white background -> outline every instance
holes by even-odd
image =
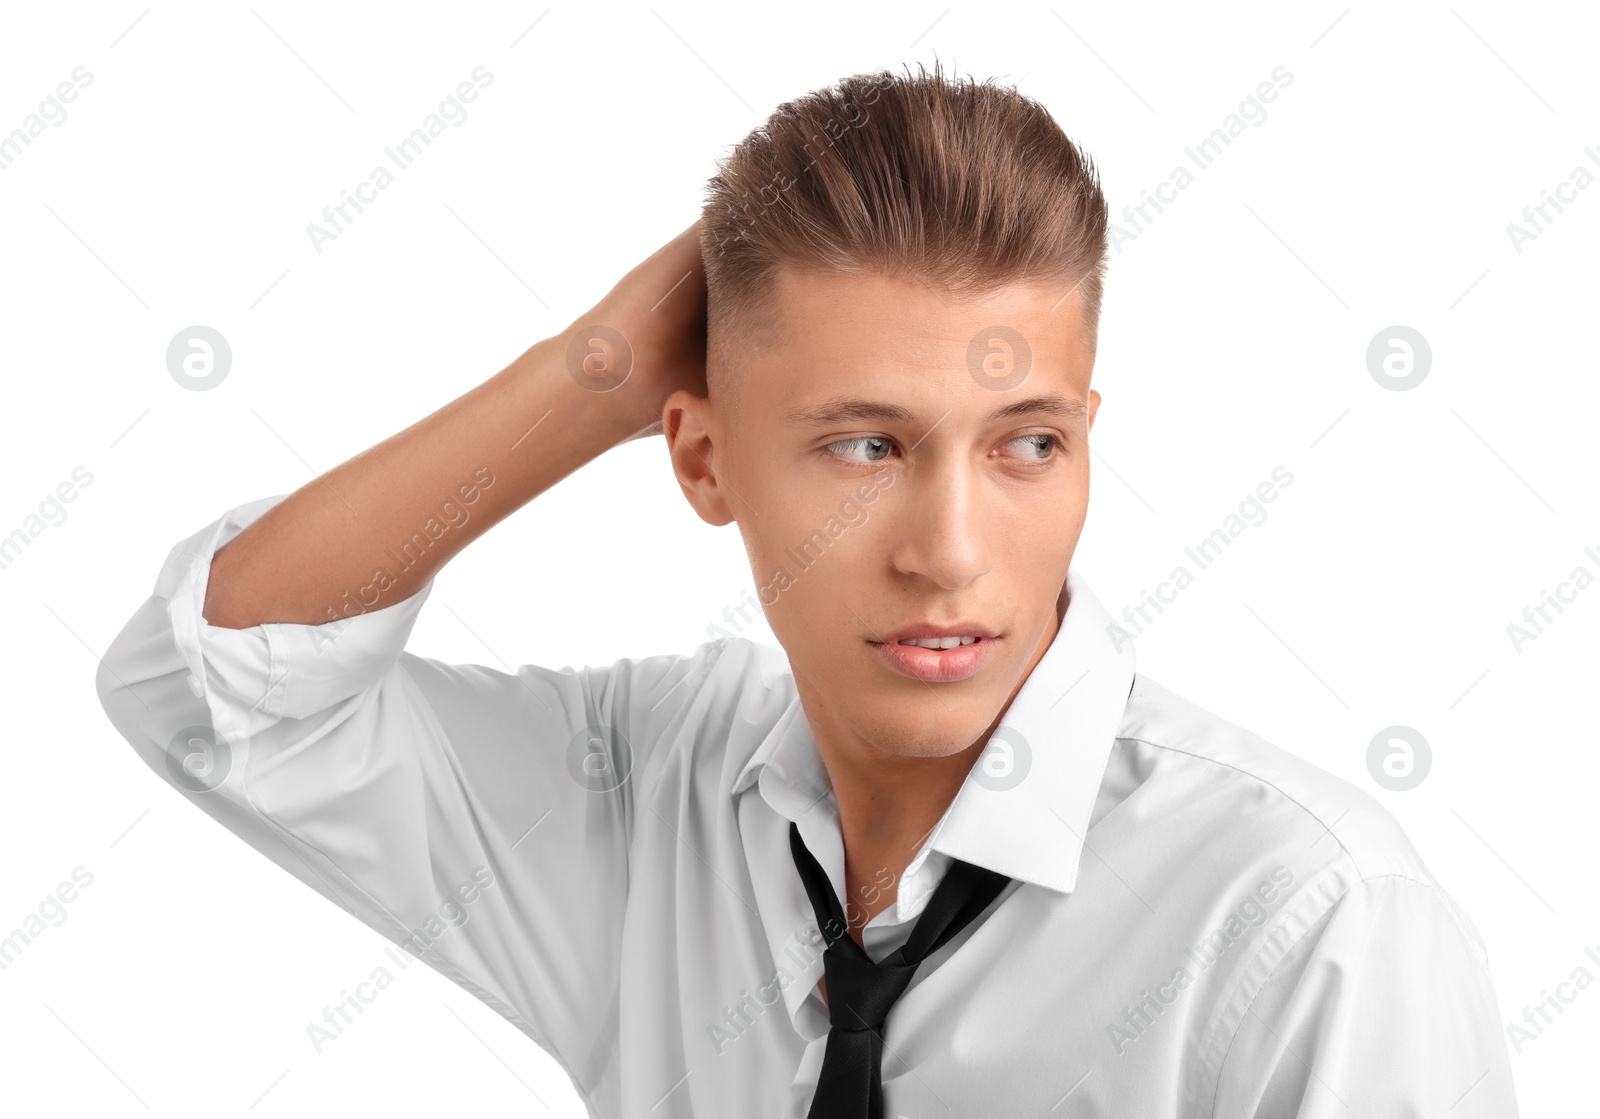
[[[563,1071],[506,1021],[425,967],[411,967],[318,1056],[305,1028],[384,960],[385,942],[217,827],[145,767],[106,721],[93,690],[97,657],[145,597],[170,546],[239,502],[291,490],[464,392],[588,308],[620,274],[694,219],[714,160],[785,100],[854,72],[940,59],[960,73],[1001,78],[1041,101],[1098,162],[1114,215],[1155,187],[1279,65],[1294,79],[1253,125],[1113,259],[1100,344],[1091,513],[1076,562],[1112,613],[1135,604],[1280,465],[1294,482],[1138,639],[1139,668],[1183,695],[1375,793],[1482,931],[1506,1023],[1600,950],[1594,871],[1599,588],[1589,588],[1518,652],[1506,627],[1581,564],[1600,576],[1600,505],[1595,498],[1597,183],[1517,253],[1505,228],[1600,152],[1594,14],[1577,5],[909,6],[655,7],[502,5],[447,12],[264,1],[259,5],[11,5],[0,18],[0,134],[14,128],[79,65],[94,75],[68,111],[0,174],[1,536],[82,465],[94,480],[0,577],[0,642],[9,746],[0,794],[0,936],[82,865],[94,880],[0,976],[0,1110],[25,1115],[583,1114]],[[498,527],[441,573],[410,649],[458,662],[578,664],[691,648],[752,583],[734,528],[713,531],[692,516],[654,439],[615,450]],[[1591,1094],[1600,989],[1588,989],[1512,1061],[1525,1116],[1562,1115]],[[319,255],[304,230],[479,65],[494,81],[449,131]],[[1383,790],[1367,771],[1368,742],[1394,723],[1416,728],[1433,748],[1432,771],[1410,792]],[[187,391],[166,372],[168,341],[198,323],[228,337],[234,367],[215,390]],[[1397,324],[1428,338],[1434,365],[1417,388],[1392,392],[1367,372],[1368,343]]]

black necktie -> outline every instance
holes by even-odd
[[[884,1024],[892,1006],[906,990],[919,964],[981,914],[1010,880],[1007,876],[960,860],[953,860],[904,944],[876,965],[849,934],[846,916],[825,872],[803,843],[797,824],[790,822],[791,851],[828,945],[823,954],[830,1025],[821,1072],[807,1119],[883,1119],[881,1073]]]

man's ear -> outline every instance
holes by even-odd
[[[1101,401],[1101,395],[1096,391],[1091,389],[1089,396],[1089,406],[1087,422],[1087,429],[1091,431],[1095,421]]]
[[[725,525],[735,520],[727,500],[727,490],[719,484],[716,472],[719,450],[713,443],[710,400],[681,389],[673,392],[663,405],[662,428],[675,474],[686,498],[703,521],[715,526]]]

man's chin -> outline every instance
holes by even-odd
[[[954,696],[942,697],[922,687],[918,696],[894,687],[892,695],[854,695],[848,707],[840,705],[833,708],[841,713],[852,711],[847,717],[858,735],[879,752],[895,756],[937,758],[957,754],[967,749],[988,731],[998,715],[998,706],[970,692],[958,700]]]

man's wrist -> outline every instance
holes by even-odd
[[[550,415],[542,421],[535,415],[533,421],[575,425],[600,442],[596,454],[630,439],[660,419],[659,410],[641,399],[634,371],[621,362],[631,362],[631,354],[616,348],[612,340],[582,324],[536,343],[519,360],[526,376],[544,390],[538,393]]]

